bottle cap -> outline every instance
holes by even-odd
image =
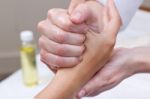
[[[26,30],[28,31],[22,31],[20,35],[20,39],[24,42],[29,42],[33,40],[33,33],[34,32],[30,31]]]

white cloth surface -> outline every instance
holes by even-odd
[[[26,87],[22,82],[22,77],[21,72],[20,70],[16,72],[6,79],[0,83],[0,99],[31,99],[47,85],[52,78],[53,77],[53,73],[49,71],[49,69],[40,62],[39,55],[37,56],[37,60],[39,75],[39,85],[34,87]],[[110,90],[103,93],[98,96],[91,98],[83,98],[86,99],[150,99],[150,74],[139,74],[134,76],[133,76],[125,80],[120,84],[116,87]],[[138,11],[127,29],[118,35],[117,43],[117,47],[132,47],[144,45],[150,45],[150,27],[149,29],[150,24],[149,19],[150,21],[150,13],[145,12],[141,11]]]
[[[115,3],[118,10],[120,14],[122,21],[123,25],[122,25],[121,29],[125,29],[126,27],[129,23],[137,10],[143,1],[144,0],[115,0]],[[103,4],[106,4],[107,0],[97,0],[99,1]]]

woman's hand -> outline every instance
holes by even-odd
[[[78,98],[84,97],[88,97],[97,95],[116,86],[117,85],[122,81],[128,77],[129,77],[137,73],[142,72],[150,72],[150,47],[142,47],[138,48],[131,48],[133,49],[121,48],[117,49],[114,51],[112,56],[108,63],[95,75],[82,89],[78,94]]]
[[[83,56],[83,60],[81,63],[74,67],[70,68],[59,68],[57,73],[52,81],[41,93],[37,95],[37,99],[73,99],[76,95],[79,90],[86,84],[86,82],[90,80],[96,72],[104,66],[104,65],[109,59],[112,53],[115,44],[117,32],[119,31],[120,27],[120,18],[116,8],[113,2],[113,0],[109,0],[109,2],[106,8],[103,13],[103,18],[99,17],[99,11],[102,7],[95,1],[89,1],[84,4],[86,5],[80,5],[75,9],[75,13],[79,11],[85,11],[86,15],[81,18],[81,19],[85,25],[89,26],[87,32],[86,36],[87,38],[85,42],[86,50]],[[49,57],[51,56],[47,53],[48,54],[44,54],[43,58],[47,60],[48,63],[50,61]],[[102,31],[100,28],[101,28],[101,20],[103,20],[104,27]],[[90,27],[92,23],[96,24],[97,28]],[[78,19],[77,19],[72,16],[73,21],[78,21]],[[82,7],[85,9],[78,9]],[[58,10],[59,12],[59,9],[55,11],[55,14]],[[80,12],[80,13],[85,15],[85,14]],[[66,14],[65,11],[64,14]],[[57,21],[59,20],[54,20]]]
[[[70,15],[72,12],[79,4],[84,3],[87,1],[90,1],[88,0],[71,0],[68,11]]]
[[[90,29],[94,31],[95,32],[99,33],[102,31],[103,27],[102,15],[103,13],[103,6],[97,2],[95,1],[97,6],[100,6],[98,7],[93,7],[96,5],[89,5],[92,3],[87,3],[81,4],[76,8],[74,10],[70,16],[69,15],[67,12],[67,10],[59,9],[52,9],[48,12],[48,16],[47,19],[39,23],[38,28],[39,32],[43,34],[42,35],[39,40],[39,44],[42,50],[41,51],[41,60],[46,64],[54,71],[58,70],[57,69],[57,68],[68,67],[72,67],[76,65],[82,61],[82,57],[85,49],[84,44],[84,43],[86,39],[86,35],[85,33]],[[49,55],[49,59],[43,57],[46,55],[44,54]],[[99,24],[98,23],[97,18],[99,18]],[[94,17],[90,17],[93,15],[94,15]],[[85,22],[86,20],[86,24]]]

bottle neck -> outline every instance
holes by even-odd
[[[22,41],[22,44],[23,46],[28,45],[32,45],[32,41]]]

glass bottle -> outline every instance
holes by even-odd
[[[30,31],[24,31],[22,32],[21,32],[20,36],[22,43],[21,50],[20,48],[21,63],[22,67],[23,79],[25,85],[28,86],[34,86],[38,84],[38,78],[36,66],[36,51],[34,45],[32,44],[33,38],[33,33]]]

